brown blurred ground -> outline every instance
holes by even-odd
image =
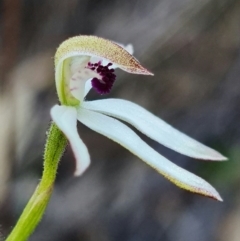
[[[135,46],[135,56],[148,68],[155,73],[155,77],[133,76],[118,71],[118,80],[110,96],[131,100],[145,107],[181,130],[228,156],[231,162],[223,163],[209,163],[192,160],[168,150],[143,136],[148,143],[174,162],[203,177],[213,184],[223,196],[224,202],[220,203],[178,189],[146,165],[116,144],[80,125],[79,130],[91,153],[92,164],[88,171],[80,178],[73,178],[74,161],[70,150],[68,149],[61,163],[53,196],[43,220],[30,240],[35,241],[73,240],[90,241],[100,240],[153,241],[157,240],[170,241],[239,241],[240,211],[239,183],[240,131],[239,125],[240,107],[240,0],[174,0],[90,1],[86,0],[56,1],[5,0],[0,2],[0,41],[2,48],[0,55],[0,119],[0,231],[5,235],[10,231],[39,180],[42,168],[42,154],[46,131],[50,121],[49,108],[57,102],[54,84],[52,57],[57,46],[68,37],[80,34],[92,34],[108,38],[124,44],[131,43]],[[88,99],[100,97],[92,93]]]

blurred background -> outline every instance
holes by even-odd
[[[0,157],[0,239],[4,240],[14,225],[41,177],[43,150],[50,119],[49,109],[58,102],[54,82],[53,57],[57,47],[66,38],[81,34],[89,34],[101,36],[124,44],[133,43],[135,55],[145,67],[155,73],[155,77],[137,76],[117,71],[117,81],[112,92],[103,98],[112,97],[130,100],[143,106],[180,130],[229,157],[229,162],[219,163],[202,162],[178,154],[141,135],[146,142],[169,159],[209,181],[220,193],[224,199],[222,203],[184,191],[176,187],[125,149],[79,124],[79,131],[91,154],[92,164],[85,174],[79,178],[73,178],[74,162],[72,151],[68,148],[60,164],[54,192],[43,220],[29,240],[34,241],[123,241],[240,241],[240,174],[240,130],[239,126],[240,114],[240,0],[234,0],[120,0],[62,0],[42,1],[26,0],[0,0],[0,7]],[[92,91],[87,99],[102,98]]]

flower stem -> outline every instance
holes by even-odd
[[[36,227],[40,221],[43,215],[49,201],[52,193],[59,161],[62,156],[64,151],[67,144],[67,139],[54,123],[52,123],[49,130],[47,141],[45,146],[44,159],[44,167],[41,181],[27,204],[16,225],[6,240],[7,241],[23,241],[27,240]]]

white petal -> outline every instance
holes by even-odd
[[[86,146],[81,139],[78,133],[77,128],[77,112],[75,108],[74,107],[62,106],[55,105],[51,110],[51,116],[53,120],[59,128],[65,135],[69,141],[74,154],[76,159],[76,169],[74,174],[77,176],[80,175],[86,170],[90,163],[90,158],[87,147]]]
[[[218,200],[222,200],[218,193],[212,186],[202,179],[191,173],[179,167],[168,160],[162,156],[141,140],[139,136],[128,127],[119,121],[117,120],[99,113],[80,108],[78,111],[78,120],[88,127],[101,134],[111,139],[126,148],[141,159],[154,168],[164,176],[174,183],[178,186],[193,192],[205,195],[213,198]]]
[[[118,99],[105,99],[101,100],[86,102],[82,103],[84,108],[100,112],[120,119],[129,123],[149,137],[165,146],[174,150],[182,154],[195,158],[206,160],[226,160],[228,159],[216,151],[200,143],[174,128],[156,116],[152,114],[145,109],[129,101]]]

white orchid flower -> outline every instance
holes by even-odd
[[[85,98],[92,86],[99,94],[104,94],[110,91],[115,80],[114,67],[117,67],[127,72],[135,74],[152,75],[152,73],[145,69],[132,55],[132,46],[130,45],[125,49],[119,44],[98,37],[90,36],[79,36],[68,39],[59,46],[55,56],[55,74],[57,91],[61,105],[55,105],[51,110],[51,117],[56,124],[68,139],[76,159],[76,168],[75,175],[81,175],[90,164],[90,156],[86,146],[80,137],[77,130],[77,120],[91,129],[103,135],[120,144],[155,169],[165,177],[178,186],[185,189],[196,193],[205,195],[221,201],[222,199],[218,193],[211,185],[201,178],[187,171],[173,163],[161,155],[144,142],[135,132],[119,120],[127,122],[152,139],[169,148],[187,156],[200,159],[218,161],[227,159],[216,151],[200,143],[175,129],[160,119],[141,107],[129,101],[118,99],[108,99],[92,101],[86,101]]]

